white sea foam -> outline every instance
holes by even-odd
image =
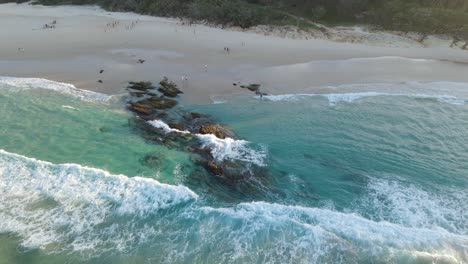
[[[353,93],[331,94],[294,94],[274,95],[264,96],[265,99],[276,102],[281,101],[296,101],[304,98],[311,97],[324,97],[328,100],[330,105],[333,106],[340,102],[346,102],[351,103],[356,101],[362,98],[368,97],[379,96],[400,96],[401,94],[378,93],[376,92],[362,92],[360,93]]]
[[[160,210],[170,208],[196,199],[197,195],[189,189],[183,186],[174,186],[160,183],[154,180],[140,177],[130,178],[120,175],[114,175],[102,170],[85,167],[75,164],[65,164],[57,165],[0,150],[0,233],[11,232],[19,235],[22,239],[22,245],[26,247],[41,247],[51,251],[74,250],[92,250],[98,247],[102,250],[109,249],[123,250],[130,244],[143,242],[155,230],[151,227],[137,225],[136,221],[157,214]],[[121,222],[115,222],[116,217],[128,217],[133,220]]]
[[[35,89],[41,89],[50,90],[74,96],[82,100],[89,101],[94,101],[105,102],[109,100],[112,96],[107,95],[100,93],[85,90],[77,89],[74,85],[66,83],[57,82],[45,79],[39,78],[27,78],[5,77],[0,76],[0,89],[20,90]]]
[[[379,93],[371,92],[366,92],[362,93],[354,93],[334,94],[326,94],[320,95],[327,98],[329,102],[329,104],[333,106],[340,102],[346,102],[351,103],[362,98],[368,97],[379,96],[390,95],[388,94]]]
[[[74,107],[66,105],[62,105],[62,108],[73,110],[77,111],[81,111],[80,110]]]
[[[420,260],[425,260],[431,263],[462,263],[467,260],[468,237],[451,233],[443,229],[436,229],[408,227],[384,221],[378,222],[366,219],[356,214],[339,212],[327,209],[290,206],[260,202],[238,204],[235,208],[220,208],[202,207],[202,211],[209,216],[233,219],[229,222],[238,227],[234,232],[230,225],[217,225],[213,232],[221,237],[226,236],[227,243],[222,245],[232,244],[237,245],[235,253],[230,260],[242,262],[244,258],[254,252],[270,262],[293,263],[360,263],[364,261],[398,263],[405,259]],[[258,247],[258,241],[263,241],[263,247]],[[212,232],[210,237],[216,237]]]
[[[212,104],[222,104],[226,103],[226,100],[212,100]]]
[[[191,133],[187,131],[183,131],[176,129],[172,128],[167,124],[164,122],[160,120],[151,120],[153,121],[148,121],[148,123],[157,128],[161,129],[165,134],[172,133],[172,132],[186,134]]]
[[[196,199],[197,195],[185,187],[165,185],[149,179],[112,175],[107,172],[71,164],[55,165],[0,150],[0,232],[12,232],[21,236],[23,245],[29,247],[41,247],[47,252],[68,250],[100,254],[106,250],[130,250],[144,243],[166,262],[258,263],[356,263],[380,261],[386,263],[414,262],[429,263],[466,263],[468,259],[468,238],[466,234],[458,234],[437,225],[419,225],[420,215],[415,216],[415,224],[370,220],[355,213],[344,213],[329,209],[282,205],[263,202],[242,203],[234,207],[216,208],[207,206],[201,207],[196,203],[181,208],[173,214],[165,215],[162,209],[176,206]],[[380,193],[398,192],[391,183],[387,189],[385,182],[370,183],[371,188],[379,189]],[[422,201],[416,207],[423,206],[422,211],[434,205],[429,203],[425,208]],[[417,192],[414,199],[428,199]],[[411,196],[398,199],[404,202]]]
[[[393,61],[398,62],[403,61],[420,63],[429,62],[435,62],[438,60],[429,59],[425,59],[411,58],[399,56],[381,56],[377,57],[357,58],[351,58],[343,61],[359,62],[374,61],[382,62],[383,61]]]
[[[357,201],[359,209],[364,212],[369,211],[372,219],[388,221],[409,227],[437,229],[444,229],[453,233],[468,236],[468,222],[466,218],[468,210],[468,206],[465,201],[468,201],[468,193],[463,189],[449,188],[429,191],[419,186],[402,181],[400,181],[398,176],[392,175],[387,178],[370,178],[365,195]]]
[[[369,97],[386,96],[395,96],[417,98],[435,99],[440,102],[452,104],[457,105],[464,105],[467,99],[458,98],[454,96],[446,95],[417,94],[393,93],[367,92],[358,92],[360,93],[320,94],[294,94],[274,95],[264,96],[265,99],[276,102],[281,101],[296,101],[304,98],[311,97],[324,97],[329,101],[330,106],[334,106],[341,102],[353,103],[363,98]]]
[[[229,160],[238,160],[258,165],[259,166],[265,166],[265,161],[267,153],[265,147],[260,150],[255,150],[248,147],[249,142],[244,140],[237,140],[230,138],[221,139],[211,134],[193,134],[199,139],[202,144],[202,148],[209,148],[214,159],[218,161]],[[166,134],[171,132],[187,134],[191,132],[170,128],[167,124],[160,120],[153,120],[147,122],[155,127],[160,129]]]
[[[254,150],[248,147],[249,142],[244,140],[235,140],[231,138],[220,139],[214,135],[210,134],[204,135],[198,134],[196,135],[202,143],[202,147],[211,149],[211,153],[214,158],[219,161],[228,160],[238,160],[246,162],[255,164],[259,166],[265,166],[265,160],[267,151],[264,147],[260,150]]]

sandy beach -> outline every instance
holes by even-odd
[[[223,96],[248,92],[232,85],[236,82],[248,83],[253,82],[262,84],[264,91],[272,94],[362,92],[393,92],[392,86],[376,86],[371,84],[410,82],[457,82],[468,83],[468,51],[448,47],[447,43],[424,48],[415,46],[403,47],[391,37],[388,45],[383,46],[359,43],[343,43],[320,39],[293,39],[228,29],[222,29],[200,25],[189,26],[176,19],[157,18],[129,13],[112,13],[93,6],[72,6],[48,7],[23,4],[1,4],[0,9],[0,33],[2,37],[0,44],[0,76],[36,77],[74,84],[78,88],[110,94],[123,93],[128,81],[146,80],[156,82],[166,76],[178,83],[186,95],[185,99],[192,103],[208,103]],[[56,19],[56,27],[51,29],[42,27]],[[224,47],[231,49],[228,54]],[[418,87],[414,92],[421,93]]]

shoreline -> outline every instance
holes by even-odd
[[[212,102],[214,98],[249,93],[232,85],[237,82],[262,84],[265,91],[272,94],[317,93],[329,86],[337,87],[345,85],[358,84],[413,82],[468,82],[468,77],[464,73],[468,68],[468,52],[453,48],[438,46],[424,48],[418,47],[399,47],[375,46],[359,43],[342,43],[321,39],[296,39],[262,35],[251,31],[237,31],[233,28],[223,29],[201,25],[181,25],[177,19],[160,18],[128,13],[108,12],[93,6],[35,6],[24,4],[2,4],[0,10],[0,24],[5,25],[0,31],[5,40],[0,43],[0,72],[2,76],[44,78],[60,82],[71,83],[80,89],[112,94],[123,93],[129,81],[147,81],[158,82],[164,75],[176,82],[186,94],[187,102],[196,104]],[[39,29],[44,24],[57,20],[56,29]],[[109,28],[106,24],[120,21],[118,26]],[[229,55],[222,47],[230,47]],[[356,88],[352,92],[368,91]],[[146,62],[137,63],[140,59]]]

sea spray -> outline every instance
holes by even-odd
[[[226,160],[238,160],[254,164],[261,167],[266,166],[265,162],[266,154],[266,149],[264,148],[258,151],[252,149],[247,146],[250,142],[243,140],[237,140],[230,138],[221,139],[211,134],[194,134],[201,141],[201,147],[210,149],[213,158],[219,162]],[[161,129],[165,134],[173,132],[184,134],[188,134],[191,132],[170,128],[167,124],[160,120],[153,120],[147,122],[155,127]]]

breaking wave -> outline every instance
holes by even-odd
[[[190,202],[197,200],[197,195],[184,186],[171,186],[149,179],[112,175],[104,171],[73,164],[56,165],[0,150],[0,218],[0,233],[11,232],[20,235],[24,247],[41,247],[47,252],[68,251],[90,252],[92,256],[111,250],[123,251],[143,246],[153,253],[152,259],[162,262],[178,262],[257,263],[345,263],[382,262],[463,263],[467,261],[468,237],[458,230],[419,222],[421,215],[408,212],[407,217],[415,220],[398,222],[365,218],[358,213],[348,213],[327,209],[258,202],[243,203],[230,207],[217,208]],[[411,200],[419,211],[432,207],[432,203],[419,209],[422,202],[415,201],[428,198],[418,189],[412,187],[404,191],[419,194],[401,199],[394,185],[378,181],[369,183],[369,191],[377,190],[381,193],[386,193],[389,187],[395,194],[388,194],[395,201]],[[437,219],[437,214],[430,214],[429,219]],[[398,214],[398,206],[389,212]],[[436,204],[439,209],[445,204]]]
[[[259,166],[266,166],[265,161],[267,154],[265,147],[259,150],[255,150],[248,147],[249,142],[244,140],[237,140],[230,138],[221,139],[211,134],[194,134],[200,141],[202,145],[202,148],[209,148],[214,159],[218,161],[229,160],[237,160],[255,164]],[[191,132],[170,128],[167,124],[160,120],[153,120],[147,122],[155,127],[160,129],[166,134],[171,132],[187,134]]]
[[[70,95],[85,101],[92,101],[105,102],[109,100],[112,96],[90,91],[78,89],[74,85],[66,83],[57,82],[45,79],[39,78],[27,78],[5,77],[0,76],[0,88],[4,89],[15,90],[41,89],[50,90]]]
[[[139,226],[135,223],[125,222],[120,223],[115,221],[115,217],[146,218],[158,213],[162,210],[172,208],[190,201],[197,199],[197,195],[189,189],[183,186],[174,186],[160,183],[152,179],[136,177],[132,179],[122,175],[114,175],[102,170],[85,167],[75,164],[63,164],[57,165],[0,150],[0,219],[0,233],[11,232],[19,234],[22,239],[22,245],[26,247],[44,247],[56,243],[60,243],[60,250],[70,249],[75,250],[91,249],[95,247],[124,249],[129,243],[140,243],[153,231],[147,226]]]
[[[384,96],[396,96],[416,98],[431,99],[435,99],[440,102],[447,103],[455,105],[464,105],[466,100],[458,98],[454,96],[446,95],[413,94],[391,93],[367,92],[362,92],[358,93],[353,93],[331,94],[294,94],[276,95],[262,96],[266,99],[272,101],[290,101],[299,100],[303,98],[310,97],[325,97],[328,101],[330,106],[334,106],[341,102],[346,102],[350,103],[355,102],[363,98],[369,97]]]

